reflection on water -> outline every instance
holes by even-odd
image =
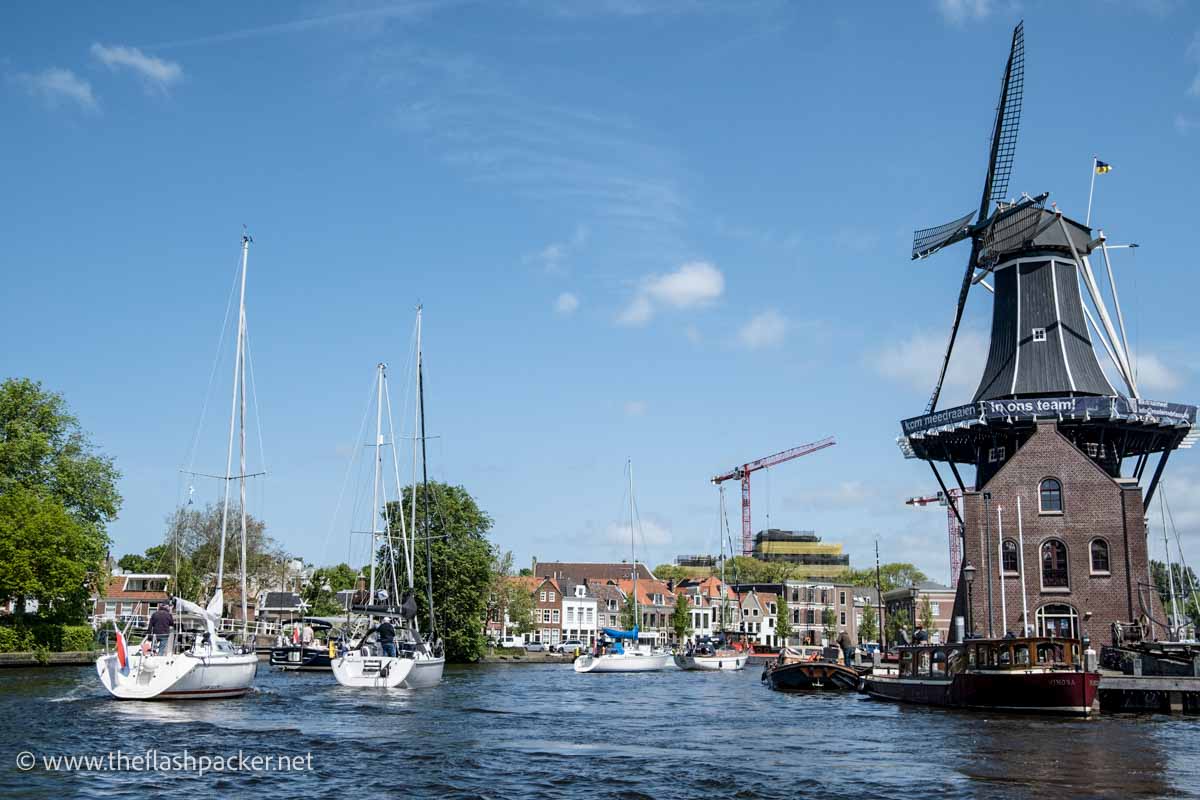
[[[761,686],[757,667],[741,672],[577,675],[567,666],[448,667],[445,684],[435,690],[366,692],[339,687],[329,674],[283,674],[261,666],[253,695],[226,701],[149,703],[109,700],[89,668],[8,670],[0,673],[0,756],[5,764],[0,797],[165,797],[194,799],[198,789],[214,787],[218,796],[403,795],[419,797],[741,797],[748,798],[1029,797],[1200,797],[1200,719],[1120,716],[1087,721],[1005,716],[891,705],[848,694],[783,695]],[[104,755],[111,751],[180,753],[185,748],[193,755],[312,753],[313,773],[195,775],[109,773],[63,774],[15,771],[15,755],[23,750],[52,755]]]

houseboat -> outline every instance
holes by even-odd
[[[859,689],[866,669],[859,669],[839,663],[837,648],[825,648],[812,646],[782,648],[776,660],[767,663],[760,679],[773,690],[785,692],[801,692],[819,690],[832,690],[853,691]]]
[[[1090,715],[1096,700],[1100,677],[1099,673],[1085,671],[1082,661],[1080,642],[1072,638],[1015,637],[1000,639],[972,639],[958,644],[905,646],[899,648],[899,670],[893,675],[872,674],[864,677],[862,692],[879,699],[947,707],[1083,716]]]

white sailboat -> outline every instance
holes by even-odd
[[[636,623],[630,631],[603,628],[603,633],[614,641],[607,651],[599,654],[586,653],[579,656],[574,662],[574,670],[578,673],[614,673],[645,672],[662,670],[672,662],[670,654],[639,642],[639,627]],[[633,488],[633,470],[631,460],[628,465],[629,481],[631,546],[633,555],[633,577],[632,592],[635,624],[640,617],[638,598],[638,564],[636,556],[636,524]],[[625,641],[631,642],[626,646]]]
[[[380,494],[384,438],[382,423],[386,385],[386,365],[381,363],[377,365],[376,388],[376,426],[371,514],[372,520],[370,547],[369,589],[366,597],[358,610],[366,614],[369,628],[348,650],[331,659],[332,672],[340,685],[356,688],[399,688],[409,676],[414,666],[413,659],[401,656],[397,650],[394,635],[386,642],[380,640],[380,627],[396,631],[390,619],[398,613],[391,602],[396,596],[396,577],[395,558],[385,491],[381,509]],[[384,519],[384,551],[386,555],[381,585],[391,587],[391,594],[377,589],[376,563],[379,559],[380,517]],[[370,625],[376,619],[380,620],[379,625]],[[388,415],[390,427],[391,415],[389,407]],[[387,602],[379,603],[385,597]]]
[[[101,684],[115,697],[122,699],[213,699],[242,696],[251,690],[259,661],[252,646],[236,646],[218,634],[223,604],[224,561],[229,507],[229,487],[233,480],[238,480],[240,487],[241,536],[240,589],[244,639],[247,634],[246,532],[247,525],[245,425],[246,403],[246,321],[245,298],[250,236],[242,236],[242,261],[238,327],[225,482],[216,589],[207,606],[203,608],[182,598],[174,598],[179,615],[200,618],[206,631],[196,638],[191,647],[176,653],[176,633],[170,634],[161,656],[151,647],[136,653],[128,653],[123,633],[118,632],[116,652],[100,656],[95,663]],[[232,475],[233,444],[235,428],[240,431],[240,470],[238,475]]]
[[[744,669],[750,657],[748,652],[739,651],[729,647],[723,635],[717,643],[703,643],[688,652],[675,654],[674,661],[677,667],[683,670],[696,671],[734,671]],[[720,545],[721,577],[721,604],[719,610],[720,627],[723,632],[726,619],[726,607],[728,603],[728,588],[725,581],[725,552],[724,547],[727,533],[725,525],[724,502],[724,486],[719,486],[720,508],[718,518]]]

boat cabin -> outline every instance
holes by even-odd
[[[1018,671],[1081,670],[1080,643],[1077,639],[1040,637],[1018,637],[999,639],[977,639],[949,645],[925,645],[899,647],[899,678],[950,679],[956,674],[969,670],[975,672],[1013,670]]]

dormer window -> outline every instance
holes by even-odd
[[[1005,457],[1005,447],[994,447],[989,449],[988,454],[988,459],[989,463],[995,463],[1003,461]]]
[[[1032,341],[1037,342],[1045,342],[1047,338],[1045,327],[1032,328]]]

